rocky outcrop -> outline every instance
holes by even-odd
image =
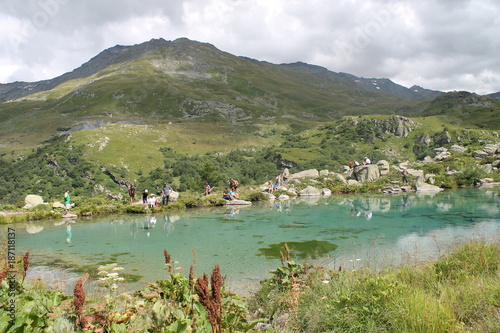
[[[407,137],[410,132],[416,127],[416,123],[410,119],[402,116],[394,116],[387,120],[382,120],[376,119],[372,120],[378,128],[380,128],[384,133],[388,134],[392,134],[398,137]]]
[[[451,143],[452,142],[452,138],[449,132],[445,131],[441,133],[435,138],[436,145],[443,146]]]
[[[377,165],[376,165],[370,164],[372,165],[363,165],[355,167],[354,170],[355,179],[359,182],[373,181],[379,179],[380,177],[380,171]]]
[[[384,160],[380,160],[375,164],[378,166],[380,173],[381,176],[383,176],[387,175],[390,171],[390,166],[388,161]]]
[[[496,154],[500,153],[500,144],[487,144],[483,149],[484,152],[488,154],[488,156],[492,156]]]
[[[302,197],[305,196],[321,196],[321,192],[320,190],[316,188],[311,186],[308,186],[302,190],[297,194]]]
[[[425,183],[425,180],[423,176],[418,176],[415,182],[415,188],[416,192],[420,192],[431,193],[443,191],[443,188],[441,188],[437,186]]]
[[[465,153],[463,152],[467,151],[467,148],[464,147],[459,145],[452,145],[449,149],[449,150],[454,151],[461,153]]]
[[[415,188],[417,192],[437,192],[444,191],[442,190],[444,189],[434,185],[423,183],[419,183],[419,185],[415,185]]]
[[[319,176],[327,176],[329,175],[329,171],[327,170],[322,170],[320,171],[319,172]]]
[[[473,152],[473,157],[476,158],[480,159],[484,159],[488,157],[488,153],[484,152],[486,151],[481,150],[477,150]]]
[[[422,144],[428,146],[429,146],[432,140],[430,136],[426,134],[425,134],[420,137],[420,138],[417,142],[418,144]]]
[[[435,148],[433,152],[433,159],[436,161],[441,161],[447,158],[451,157],[451,153],[448,152],[447,148],[441,147],[437,148]]]
[[[309,170],[305,170],[298,173],[292,174],[290,176],[291,180],[292,179],[311,177],[318,177],[319,175],[319,171],[315,169],[311,169]]]

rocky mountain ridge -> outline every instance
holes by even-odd
[[[330,81],[352,87],[360,88],[364,90],[379,93],[387,93],[406,100],[415,101],[420,101],[434,98],[443,94],[443,92],[426,89],[415,85],[409,88],[400,85],[395,83],[389,79],[385,78],[365,78],[346,73],[337,73],[329,70],[323,67],[300,62],[280,65],[286,68],[295,71],[308,73]]]
[[[195,42],[185,38],[180,38],[173,41],[168,41],[161,38],[130,46],[117,45],[103,51],[79,67],[72,71],[51,79],[34,82],[17,82],[0,84],[0,102],[10,101],[42,91],[47,91],[70,80],[91,76],[105,69],[109,66],[136,59],[149,52],[153,52],[168,48],[170,52],[184,52],[189,49],[190,53],[198,49],[192,45],[203,45],[205,50],[219,51],[212,44]],[[429,90],[416,86],[407,88],[397,84],[386,78],[364,78],[345,73],[337,73],[320,66],[312,65],[301,62],[278,65],[290,70],[314,75],[324,80],[350,87],[378,93],[387,93],[402,99],[415,101],[429,99],[438,96],[443,92]],[[244,57],[240,58],[258,62],[260,61]]]

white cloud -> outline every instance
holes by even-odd
[[[364,77],[386,77],[408,87],[414,84],[437,90],[468,90],[483,94],[500,91],[500,42],[497,37],[500,26],[500,4],[495,0],[392,1],[388,0],[311,0],[307,2],[299,0],[123,0],[117,1],[87,0],[5,0],[0,3],[0,27],[4,33],[0,37],[0,82],[29,81],[52,78],[74,69],[102,51],[117,44],[130,45],[161,37],[169,40],[184,37],[212,44],[222,50],[237,55],[278,63],[301,61],[326,67],[332,71],[345,72]]]

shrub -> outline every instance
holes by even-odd
[[[252,191],[244,193],[241,195],[241,199],[243,200],[255,202],[258,201],[262,201],[267,200],[267,198],[266,194],[259,190],[254,190],[256,191]]]

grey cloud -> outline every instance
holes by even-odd
[[[185,37],[213,44],[223,51],[276,63],[302,61],[326,67],[332,71],[346,72],[365,77],[388,77],[401,84],[407,85],[418,84],[431,89],[447,90],[457,88],[484,93],[500,91],[500,42],[497,37],[500,26],[500,4],[495,0],[398,1],[388,0],[312,0],[307,2],[295,0],[141,0],[104,1],[100,0],[3,0],[0,4],[0,14],[19,19],[25,27],[30,24],[36,29],[17,32],[9,38],[9,48],[0,52],[1,60],[22,62],[25,66],[9,78],[20,79],[31,71],[33,77],[46,72],[49,63],[55,76],[77,67],[105,48],[118,44],[129,45],[160,37],[167,39]]]

